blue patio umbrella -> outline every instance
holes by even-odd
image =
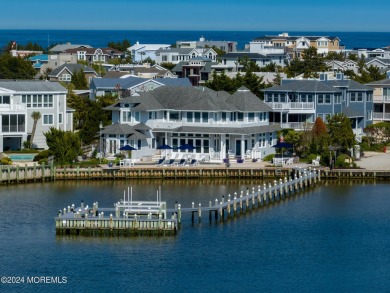
[[[191,144],[184,144],[180,146],[179,145],[178,149],[183,150],[189,150],[191,151],[195,149],[195,148],[196,147]]]
[[[127,145],[120,147],[119,150],[124,151],[130,151],[137,150],[137,149],[129,145]]]
[[[288,149],[289,148],[293,148],[293,145],[289,143],[285,142],[278,142],[277,144],[272,146],[272,147],[277,148],[284,148]]]
[[[166,157],[166,150],[171,149],[172,149],[174,148],[166,144],[164,144],[159,146],[158,145],[157,149],[164,150],[164,151]]]

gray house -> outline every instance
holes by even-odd
[[[43,133],[49,131],[50,127],[59,129],[73,131],[73,110],[68,108],[66,100],[67,90],[57,82],[41,81],[7,80],[0,80],[0,142],[0,152],[7,150],[20,150],[23,146],[23,142],[28,140],[33,128],[33,120],[31,117],[32,112],[40,112],[41,117],[38,121],[32,147],[39,149],[47,149],[46,140]]]
[[[199,159],[204,158],[221,162],[226,156],[256,159],[261,159],[266,155],[274,152],[273,146],[276,142],[276,132],[281,129],[279,124],[269,123],[269,113],[272,109],[247,89],[243,87],[231,95],[226,92],[218,92],[202,87],[181,87],[163,86],[149,92],[141,92],[137,95],[123,98],[105,109],[112,112],[112,120],[114,124],[107,126],[102,132],[102,138],[104,142],[104,155],[112,155],[118,153],[120,147],[129,144],[138,150],[132,153],[132,157],[139,160],[159,154],[158,146],[165,144],[171,145],[174,149],[167,152],[172,156],[180,156],[189,155]],[[194,145],[194,150],[181,150],[176,148],[185,144]]]
[[[341,73],[336,80],[326,80],[326,76],[322,76],[323,80],[283,80],[280,86],[264,89],[265,101],[274,111],[270,121],[280,122],[283,128],[291,128],[299,130],[303,129],[315,121],[316,117],[320,117],[326,122],[327,116],[339,113],[343,113],[351,119],[353,129],[358,138],[362,135],[364,126],[365,127],[373,122],[373,89],[352,80],[344,80]]]
[[[106,94],[118,94],[122,96],[127,95],[131,95],[137,92],[151,91],[161,86],[192,86],[188,78],[158,78],[148,79],[137,77],[130,76],[125,78],[93,78],[90,84],[90,99],[96,99],[96,97],[105,95]]]

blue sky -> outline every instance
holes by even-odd
[[[390,0],[378,0],[373,2],[358,0],[335,0],[319,1],[297,0],[235,0],[199,0],[195,1],[181,0],[136,0],[34,0],[9,0],[2,3],[2,13],[0,23],[0,29],[82,29],[153,30],[157,29],[166,30],[215,30],[296,31],[380,31],[390,32],[390,22],[388,16],[390,9]]]

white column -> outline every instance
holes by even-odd
[[[222,161],[225,157],[226,159],[226,144],[225,146],[226,140],[226,136],[225,134],[221,134],[220,137],[220,158]]]
[[[243,134],[241,137],[241,151],[240,155],[243,160],[245,157],[245,138]]]

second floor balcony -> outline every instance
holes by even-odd
[[[27,108],[25,104],[0,104],[0,112],[14,112],[18,111],[22,112],[26,112]]]
[[[313,102],[265,102],[274,110],[281,111],[286,110],[284,111],[297,110],[315,110],[315,103]]]
[[[376,120],[390,121],[390,113],[374,112],[373,115],[373,119]]]
[[[373,101],[375,102],[379,102],[390,103],[390,95],[374,95],[373,97]]]

